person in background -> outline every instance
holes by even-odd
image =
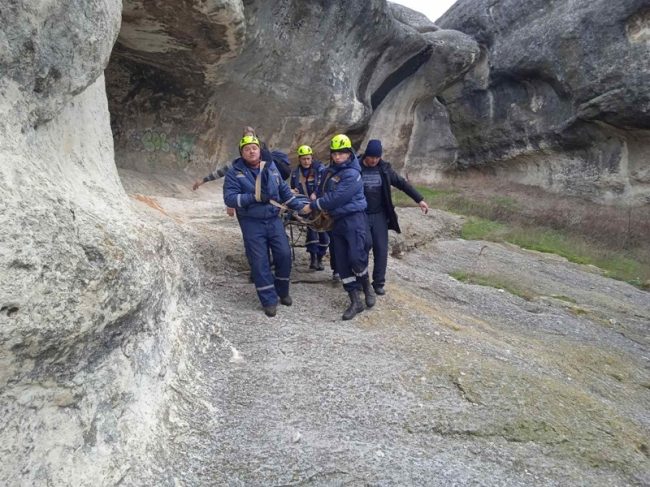
[[[225,176],[228,171],[231,167],[231,164],[225,164],[221,166],[214,169],[215,170],[206,176],[201,180],[195,180],[192,189],[197,190],[202,184],[219,179]]]
[[[226,206],[235,208],[242,233],[246,253],[258,297],[267,316],[272,317],[276,315],[278,299],[282,305],[292,306],[292,299],[289,292],[291,265],[291,253],[288,239],[279,215],[279,208],[272,203],[281,203],[296,211],[303,209],[307,199],[293,194],[287,183],[282,178],[273,161],[262,161],[260,141],[254,136],[246,135],[239,142],[241,157],[234,162],[231,169],[226,173],[224,185],[224,201]],[[273,273],[269,254],[271,254],[275,268]]]
[[[365,305],[369,308],[375,305],[376,299],[368,278],[368,253],[370,246],[367,230],[366,204],[361,176],[361,169],[350,140],[345,134],[339,134],[332,138],[330,144],[331,157],[333,162],[327,170],[323,186],[324,194],[304,207],[305,212],[314,209],[328,212],[335,222],[331,232],[336,264],[336,269],[340,276],[344,289],[348,292],[350,304],[341,317],[348,321],[366,308],[360,299],[360,291],[363,290],[365,295]]]
[[[196,180],[193,184],[192,189],[195,191],[203,184],[207,182],[216,180],[221,178],[225,176],[229,169],[231,168],[231,164],[227,164],[220,167],[215,168],[215,170],[201,180]],[[226,207],[226,213],[231,217],[235,215],[235,208]]]
[[[374,139],[368,142],[365,152],[361,156],[361,167],[365,198],[367,202],[367,213],[373,257],[372,285],[377,295],[385,295],[384,288],[388,254],[388,230],[392,229],[398,233],[401,233],[391,194],[391,185],[404,192],[420,206],[423,214],[427,214],[429,207],[420,194],[412,185],[393,170],[390,164],[382,159],[382,145],[380,140]]]
[[[307,196],[311,201],[316,200],[322,179],[326,169],[321,162],[313,159],[313,151],[311,147],[306,145],[301,145],[297,150],[299,161],[299,165],[291,172],[290,181],[290,188],[299,194]],[[309,268],[319,271],[325,270],[322,264],[322,258],[326,253],[330,242],[329,237],[327,232],[319,232],[311,228],[307,228],[306,235],[306,249],[310,256],[310,264]]]

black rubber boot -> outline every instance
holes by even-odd
[[[373,307],[376,303],[376,296],[373,288],[370,284],[367,274],[361,281],[365,297],[365,303],[368,308]]]
[[[269,317],[275,317],[277,312],[277,305],[270,305],[263,307],[263,308],[265,315]]]
[[[316,254],[310,254],[310,264],[309,268],[317,270],[317,258]]]
[[[347,308],[342,316],[342,320],[349,320],[355,317],[359,313],[365,309],[363,304],[360,299],[359,292],[358,290],[353,290],[348,293],[350,298],[350,306]]]
[[[287,306],[291,306],[292,304],[292,299],[290,295],[286,295],[288,296],[280,297],[280,303],[283,305]]]
[[[324,270],[324,266],[322,264],[322,256],[317,256],[315,269],[318,271],[320,271]]]

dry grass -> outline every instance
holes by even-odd
[[[577,198],[548,193],[538,188],[491,180],[465,183],[431,188],[417,187],[431,206],[471,217],[463,229],[463,237],[469,239],[482,239],[511,242],[526,248],[559,254],[574,262],[595,265],[605,270],[611,277],[627,281],[637,286],[650,289],[650,205],[634,207],[619,207],[603,205]],[[399,191],[394,191],[395,204],[406,206],[414,204],[408,197]]]

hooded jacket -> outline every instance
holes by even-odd
[[[337,219],[348,214],[366,210],[367,204],[363,189],[363,182],[361,176],[361,169],[356,155],[350,153],[350,157],[347,162],[341,164],[331,163],[323,177],[321,193],[323,196],[310,203],[311,209],[318,209],[326,211],[335,219]]]

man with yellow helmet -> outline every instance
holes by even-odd
[[[326,169],[321,162],[313,159],[313,151],[311,147],[307,145],[302,145],[297,149],[297,153],[299,160],[299,166],[291,172],[290,181],[290,185],[291,189],[298,193],[306,196],[313,200],[317,199],[318,193],[318,189]],[[310,256],[310,264],[309,268],[320,271],[325,269],[322,264],[322,259],[326,252],[330,242],[327,232],[320,232],[308,227],[306,234],[306,249]]]
[[[363,290],[365,295],[365,305],[370,308],[375,304],[376,298],[369,281],[368,270],[368,254],[370,243],[367,237],[367,217],[365,211],[367,205],[363,190],[360,165],[352,148],[351,140],[345,134],[338,134],[330,140],[330,150],[332,162],[325,176],[322,186],[322,195],[305,206],[305,210],[318,209],[328,212],[335,221],[331,233],[336,269],[341,279],[344,289],[348,292],[350,304],[343,314],[342,319],[348,321],[366,308],[360,299],[360,291]]]
[[[245,135],[240,141],[239,146],[241,157],[233,162],[232,167],[226,174],[223,192],[226,206],[235,208],[242,233],[247,258],[250,266],[258,297],[267,316],[272,317],[276,315],[278,300],[287,307],[292,304],[289,289],[291,266],[291,252],[287,236],[282,222],[279,217],[279,208],[271,202],[281,203],[296,211],[302,210],[307,199],[294,195],[273,161],[263,161],[261,157],[261,144],[255,135]],[[275,267],[275,273],[271,270],[270,251]]]

